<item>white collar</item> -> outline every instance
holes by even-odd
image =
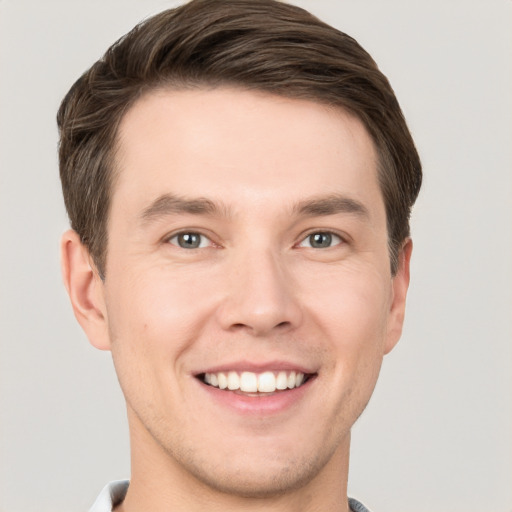
[[[113,508],[124,500],[129,484],[129,480],[117,480],[119,481],[114,481],[105,486],[88,512],[112,512]]]

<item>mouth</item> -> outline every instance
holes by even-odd
[[[260,373],[247,371],[240,372],[234,371],[210,372],[198,374],[197,378],[206,385],[218,389],[251,396],[267,396],[288,391],[302,387],[310,380],[316,376],[316,374],[310,374],[297,371],[282,371],[265,371]]]

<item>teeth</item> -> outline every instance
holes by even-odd
[[[227,386],[229,390],[236,390],[240,388],[240,379],[237,373],[233,371],[228,372],[227,381]]]
[[[276,389],[281,390],[287,389],[288,385],[288,380],[287,376],[285,372],[279,372],[276,379]]]
[[[218,376],[218,385],[220,389],[226,389],[228,385],[228,381],[227,376],[223,373],[219,373]]]
[[[263,373],[258,376],[258,392],[274,392],[276,388],[275,383],[275,376],[273,372],[268,371]]]
[[[296,374],[293,370],[288,377],[287,380],[287,386],[289,389],[293,389],[295,387],[296,379]]]
[[[259,374],[251,372],[243,372],[239,375],[235,370],[230,372],[206,373],[203,380],[210,385],[221,389],[238,390],[249,393],[259,392],[262,393],[271,393],[280,390],[292,389],[298,387],[304,383],[305,377],[303,373],[292,371],[288,372],[284,371],[277,372],[267,371]]]
[[[240,389],[245,392],[258,392],[258,379],[256,374],[251,372],[242,372],[240,379]]]

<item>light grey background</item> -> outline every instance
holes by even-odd
[[[304,0],[298,3],[353,36],[374,56],[396,90],[423,159],[426,180],[413,217],[414,250],[407,322],[402,341],[385,361],[379,385],[367,411],[354,428],[349,491],[377,512],[512,511],[512,94],[512,2],[508,0],[437,0],[425,2],[402,0]],[[124,406],[109,356],[90,347],[74,319],[61,282],[58,257],[58,238],[67,225],[58,183],[55,114],[61,99],[72,83],[114,41],[141,19],[173,4],[162,0],[56,1],[0,0],[0,416],[0,512],[64,512],[86,510],[106,481],[129,476],[128,442]]]

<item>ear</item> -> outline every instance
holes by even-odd
[[[396,274],[392,279],[392,298],[388,326],[387,337],[384,349],[384,354],[390,353],[401,337],[404,320],[406,299],[410,278],[410,262],[413,244],[411,239],[407,239],[402,246],[399,252],[398,259],[398,266]]]
[[[73,309],[76,318],[86,334],[91,344],[100,350],[110,350],[107,316],[104,295],[104,285],[93,263],[88,250],[81,242],[78,234],[72,229],[63,234],[61,241],[61,259],[62,275]]]

